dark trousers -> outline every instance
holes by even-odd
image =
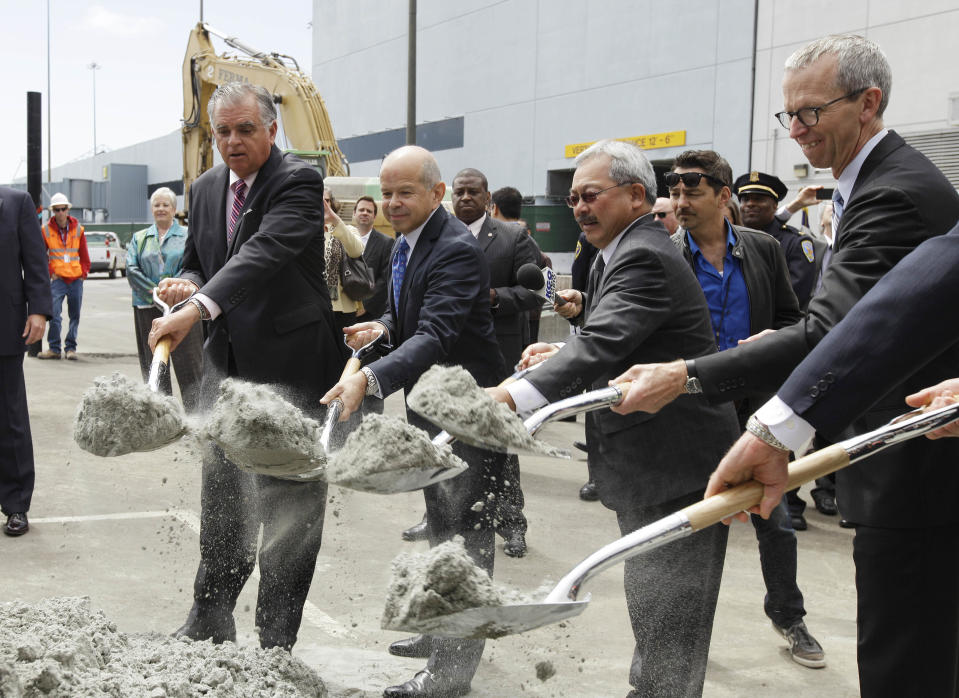
[[[478,511],[472,510],[478,501],[488,502],[487,495],[498,480],[502,478],[505,456],[476,448],[455,441],[452,451],[468,463],[469,469],[457,476],[424,489],[429,538],[431,547],[460,535],[464,538],[465,548],[477,565],[493,575],[495,549],[493,515],[484,508]],[[485,644],[484,640],[457,639],[434,636],[432,652],[426,670],[466,682],[470,681],[480,662]],[[439,430],[407,409],[408,421],[434,436]]]
[[[34,485],[34,458],[23,370],[23,353],[12,356],[0,356],[0,508],[5,515],[29,511]]]
[[[636,643],[628,681],[635,688],[630,695],[678,698],[702,694],[714,614],[720,586],[729,527],[718,524],[625,561],[624,582],[628,610]],[[616,512],[621,533],[625,535],[702,499],[703,492],[699,491],[668,502]]]
[[[170,356],[170,362],[175,370],[185,411],[191,413],[197,409],[199,401],[202,372],[202,354],[203,340],[201,323],[196,323],[191,330]],[[134,322],[140,368],[144,381],[148,380],[152,359],[152,352],[149,347],[148,338],[153,320],[161,317],[162,313],[157,307],[134,307]],[[161,375],[160,389],[164,394],[172,395],[171,371]]]
[[[519,462],[518,455],[510,454],[503,457],[503,475],[494,485],[499,484],[494,488],[495,502],[494,526],[497,533],[504,537],[515,531],[525,533],[528,527],[527,520],[523,512],[525,501],[524,495],[521,487]]]
[[[802,619],[806,613],[802,594],[797,584],[797,540],[785,501],[781,501],[767,520],[755,515],[750,516],[757,537],[762,571],[767,592],[764,601],[764,609],[767,616],[779,627],[787,629]]]
[[[210,445],[203,462],[200,550],[200,562],[194,585],[194,600],[199,616],[232,613],[238,596],[253,570],[257,552],[257,536],[262,524],[263,536],[259,551],[260,578],[255,619],[262,647],[291,647],[295,643],[321,542],[327,490],[326,482],[299,483],[241,471],[226,459],[218,447]]]
[[[911,529],[891,529],[857,525],[853,547],[858,597],[858,657],[861,694],[864,698],[891,697],[959,696],[959,524]]]
[[[83,279],[76,279],[69,283],[58,277],[51,282],[52,302],[52,316],[49,322],[47,338],[49,349],[55,353],[61,353],[61,323],[62,305],[65,297],[67,301],[69,322],[68,329],[63,347],[67,351],[75,351],[77,347],[77,339],[83,293]]]

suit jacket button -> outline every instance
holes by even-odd
[[[829,386],[829,382],[824,379],[818,382],[818,387],[821,391],[825,391],[827,390]]]
[[[834,382],[835,378],[834,374],[831,372],[827,372],[824,376],[824,380],[831,384],[832,383]]]
[[[815,398],[819,396],[820,392],[819,388],[814,386],[809,391],[809,395],[813,398]]]

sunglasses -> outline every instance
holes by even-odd
[[[575,208],[581,200],[588,205],[594,203],[601,194],[608,191],[623,186],[633,184],[637,182],[625,182],[594,192],[585,192],[581,194],[570,194],[565,200],[567,204],[570,208]]]
[[[660,219],[664,219],[668,216],[668,212],[654,212],[654,214],[655,218]]]
[[[667,186],[671,188],[678,185],[681,181],[687,188],[694,188],[698,186],[703,178],[705,178],[720,186],[730,186],[716,177],[700,172],[691,172],[681,173],[671,172],[664,175],[664,180]]]
[[[51,210],[55,213],[68,211],[70,209],[67,207],[56,207]]]

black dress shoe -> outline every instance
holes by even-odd
[[[812,496],[816,508],[821,514],[832,516],[837,514],[838,510],[835,497],[831,492],[814,490]]]
[[[842,517],[839,522],[839,526],[843,528],[855,528],[856,524]]]
[[[470,691],[470,682],[455,681],[424,670],[415,674],[413,678],[400,685],[393,686],[386,688],[383,694],[384,698],[454,698],[464,695]]]
[[[504,553],[511,557],[523,557],[527,551],[527,546],[524,532],[519,530],[508,531],[504,545]]]
[[[221,644],[227,641],[236,643],[236,632],[234,619],[232,613],[222,612],[208,612],[200,611],[195,604],[189,614],[186,623],[171,634],[175,638],[187,638],[197,641],[209,640],[214,644]]]
[[[578,449],[584,452],[588,452],[588,448],[586,443],[582,441],[573,441],[573,446]]]
[[[594,481],[590,480],[582,486],[579,492],[579,498],[584,501],[595,501],[599,499],[598,489]]]
[[[803,514],[791,514],[790,516],[791,524],[795,531],[803,531],[807,530],[808,526],[805,518]]]
[[[15,512],[8,516],[4,529],[4,533],[9,536],[19,536],[24,534],[30,529],[26,512]]]
[[[388,651],[391,655],[410,658],[427,658],[431,655],[432,649],[432,638],[427,635],[416,635],[411,637],[396,641],[390,644]]]
[[[403,531],[401,535],[403,540],[411,542],[425,540],[428,538],[428,526],[425,514],[423,519],[417,524]]]

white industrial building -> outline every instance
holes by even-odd
[[[855,32],[877,41],[888,54],[895,75],[886,123],[934,161],[959,186],[959,73],[954,66],[951,43],[959,33],[959,7],[954,0],[903,3],[899,0],[806,0],[698,0],[669,4],[640,0],[466,0],[459,2],[420,0],[417,4],[417,141],[435,152],[446,178],[465,166],[485,171],[492,187],[514,185],[528,197],[530,219],[545,250],[570,250],[576,227],[561,201],[569,185],[575,152],[601,138],[632,138],[645,145],[653,163],[666,168],[674,155],[687,148],[713,148],[729,159],[736,175],[754,168],[776,174],[794,190],[807,183],[831,181],[831,172],[813,170],[771,114],[782,109],[780,85],[785,57],[808,41],[830,33]],[[356,175],[376,175],[382,156],[405,141],[408,3],[400,0],[314,0],[312,77],[325,100],[338,140]],[[89,195],[90,215],[111,222],[139,215],[149,221],[147,197],[158,186],[176,184],[181,176],[180,135],[176,132],[54,169],[53,180],[89,180]],[[118,176],[141,192],[140,202],[121,203],[106,182],[119,192]],[[131,170],[116,170],[119,165],[142,166]]]

